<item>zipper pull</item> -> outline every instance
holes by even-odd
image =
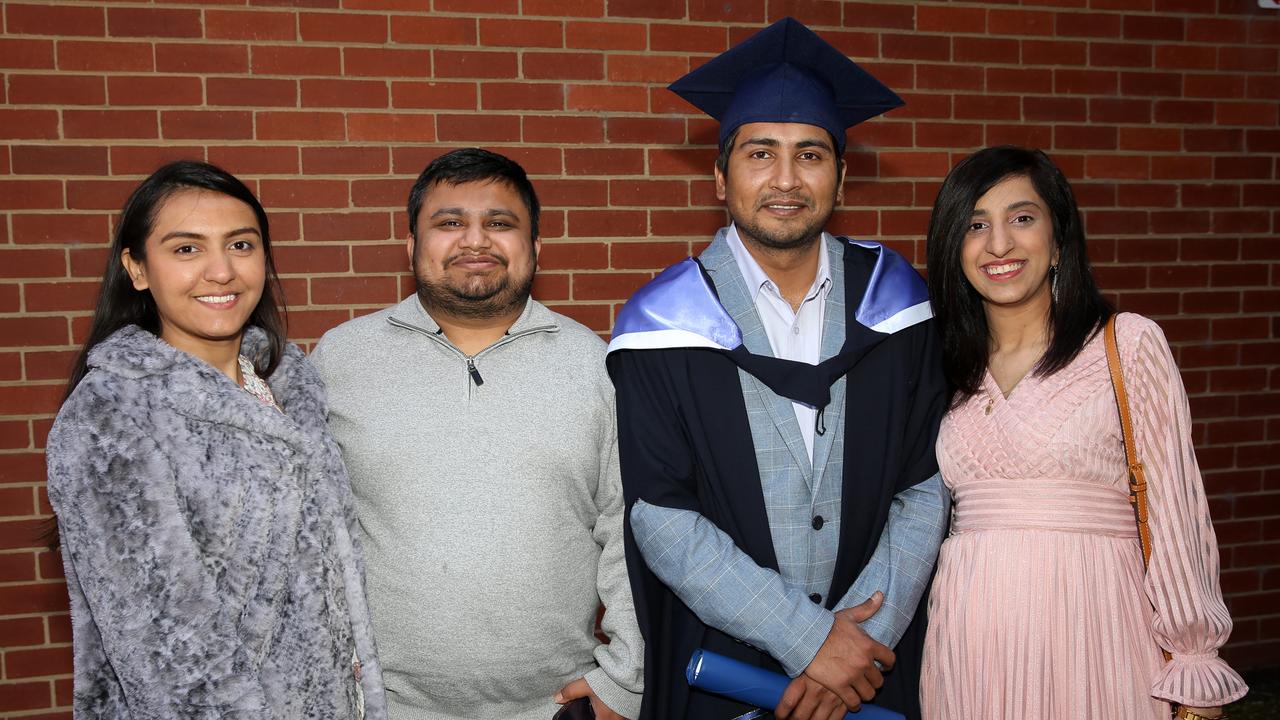
[[[467,369],[474,384],[478,387],[483,385],[484,381],[474,363],[472,358],[468,357],[467,360]]]

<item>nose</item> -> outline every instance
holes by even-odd
[[[486,223],[482,218],[468,224],[459,241],[461,247],[478,250],[490,246],[490,239]]]
[[[1007,225],[997,222],[992,225],[991,232],[988,233],[986,247],[987,252],[996,257],[1002,257],[1012,250],[1014,245],[1012,232]]]
[[[224,250],[214,248],[209,251],[204,270],[204,276],[207,281],[225,285],[235,278],[236,274],[231,255]]]
[[[771,181],[771,186],[775,189],[782,192],[791,192],[800,186],[800,180],[794,160],[786,157],[779,159],[774,166],[774,171]]]

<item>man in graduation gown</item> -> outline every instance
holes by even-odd
[[[867,701],[917,717],[924,595],[946,524],[949,503],[934,458],[934,442],[946,395],[924,282],[905,259],[877,243],[835,238],[823,230],[842,194],[845,128],[901,105],[898,97],[799,22],[786,17],[671,85],[671,89],[722,122],[715,183],[733,221],[699,257],[672,266],[635,294],[619,315],[607,362],[617,393],[629,565],[639,621],[646,640],[644,719],[729,720],[753,708],[688,686],[684,668],[700,647],[793,677],[776,712],[783,718],[835,718]]]

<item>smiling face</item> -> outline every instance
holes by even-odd
[[[209,351],[232,342],[238,347],[243,330],[262,295],[266,277],[266,260],[259,226],[252,207],[237,199],[212,191],[192,189],[178,191],[167,198],[157,211],[145,244],[145,258],[136,258],[125,248],[120,257],[136,291],[150,291],[160,319],[160,337],[177,348],[207,361],[216,356]]]
[[[520,313],[528,299],[541,240],[532,238],[529,213],[517,189],[502,181],[481,181],[456,184],[440,183],[429,188],[416,223],[417,238],[409,237],[408,249],[418,283],[418,294],[425,308],[444,312],[457,317],[493,318]]]
[[[969,282],[983,298],[988,314],[997,308],[1043,308],[1046,314],[1051,303],[1049,269],[1057,263],[1052,221],[1046,204],[1036,191],[1029,177],[1020,175],[1003,179],[977,200],[961,248],[963,271]]]
[[[717,196],[726,202],[729,213],[743,240],[774,249],[804,248],[818,239],[832,214],[836,203],[842,200],[843,169],[837,172],[837,157],[828,131],[815,126],[796,123],[750,123],[739,127],[725,170],[715,169]]]

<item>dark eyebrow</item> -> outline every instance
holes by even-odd
[[[820,138],[814,138],[799,141],[796,145],[797,148],[810,148],[815,147],[829,151],[833,150],[830,143]]]
[[[1039,204],[1032,200],[1025,200],[1016,202],[1010,205],[1005,209],[1012,210],[1028,206],[1040,208]]]
[[[482,211],[482,214],[487,217],[504,216],[519,219],[519,216],[512,210],[504,208],[492,208]],[[463,215],[467,214],[463,208],[457,207],[445,207],[437,210],[430,216],[433,219],[441,216],[458,215]]]
[[[207,236],[199,233],[178,230],[168,233],[161,238],[159,242],[164,243],[174,239],[202,240],[207,239]],[[229,238],[247,234],[251,234],[261,237],[261,234],[257,228],[245,226],[231,231],[225,234],[224,237]]]
[[[780,145],[779,141],[773,138],[761,137],[757,137],[753,138],[748,138],[740,144],[744,146],[749,145],[758,145],[770,147],[775,147]]]

